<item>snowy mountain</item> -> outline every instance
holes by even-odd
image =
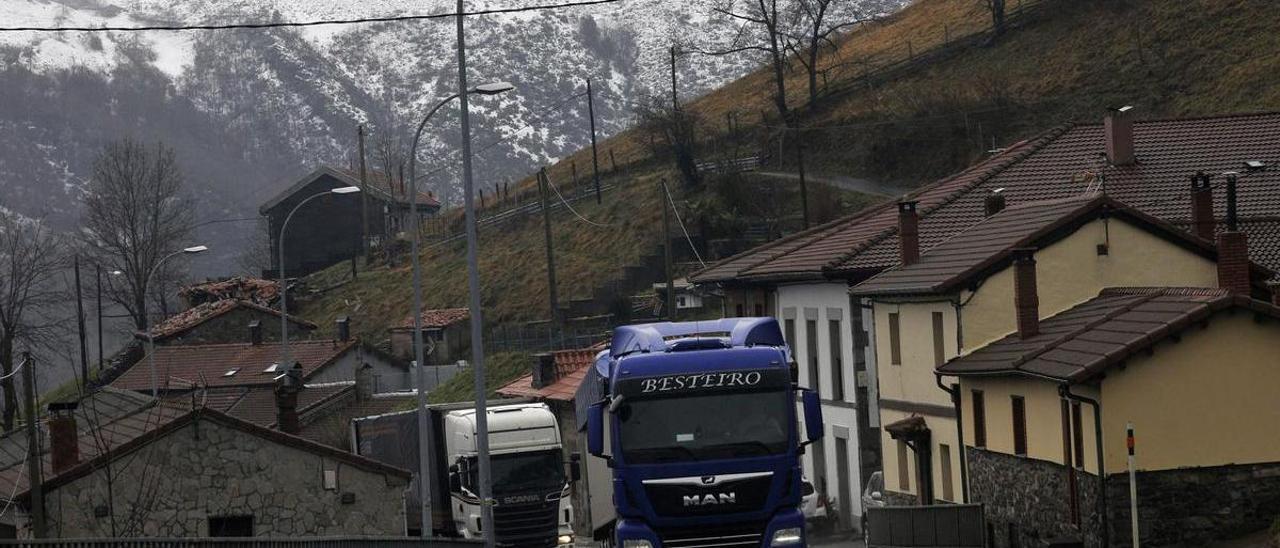
[[[370,163],[377,168],[374,142],[387,135],[396,148],[403,149],[417,117],[456,88],[454,20],[444,19],[257,30],[76,33],[0,32],[0,206],[72,227],[78,217],[79,194],[101,144],[126,134],[146,140],[162,140],[177,149],[202,221],[255,217],[257,206],[318,163],[349,164],[354,155],[357,125],[365,123],[371,136]],[[469,78],[472,83],[507,79],[518,86],[514,92],[472,101],[477,180],[484,186],[515,178],[589,143],[585,98],[575,98],[590,77],[596,88],[597,126],[607,136],[627,126],[632,105],[648,92],[668,84],[667,48],[676,38],[736,36],[736,24],[712,14],[713,0],[626,0],[607,5],[470,17],[467,22]],[[453,3],[417,0],[0,0],[0,26],[122,26],[342,19],[450,12]],[[438,194],[456,199],[456,109],[445,109],[432,121],[421,149],[420,173],[440,168],[426,183]],[[748,57],[690,56],[680,60],[682,95],[700,94],[750,70],[758,61]],[[225,251],[212,257],[203,274],[224,274],[237,246],[256,223],[212,223],[201,228],[200,238]],[[469,10],[527,5],[528,2],[468,2]]]

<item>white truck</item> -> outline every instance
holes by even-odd
[[[550,548],[572,546],[573,509],[569,496],[569,481],[578,476],[577,463],[566,458],[556,417],[544,403],[494,403],[487,408],[496,542],[498,546]],[[434,534],[467,538],[482,538],[476,443],[476,413],[472,402],[429,406],[429,490],[432,502],[432,525]],[[417,472],[417,413],[410,411],[353,420],[352,425],[353,446],[362,455]],[[407,512],[411,530],[421,522],[416,480],[410,491]]]

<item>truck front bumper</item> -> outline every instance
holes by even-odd
[[[693,548],[701,546],[731,547],[802,548],[806,545],[806,540],[803,514],[798,509],[792,508],[777,513],[767,522],[732,524],[722,524],[709,518],[705,526],[658,532],[642,520],[619,519],[616,529],[617,548],[665,548],[664,539],[683,547]]]

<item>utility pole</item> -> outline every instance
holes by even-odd
[[[366,165],[365,136],[363,124],[358,126],[358,144],[361,196],[361,249],[367,266],[371,261],[369,237],[368,190]]]
[[[465,221],[467,244],[468,281],[474,392],[475,400],[476,442],[480,504],[481,508],[481,526],[485,548],[494,548],[495,543],[492,487],[485,377],[482,306],[478,268],[478,241],[476,217],[472,193],[473,184],[472,177],[471,142],[466,70],[465,35],[464,29],[465,11],[464,0],[457,0],[456,7],[458,78],[460,101],[460,115]]]
[[[588,106],[590,125],[592,153],[593,167],[593,175],[596,198],[599,205],[602,201],[601,194],[599,172],[595,124],[593,93],[591,80],[587,78],[587,90]]]
[[[101,276],[102,270],[100,264],[95,265],[96,294],[96,306],[97,320],[96,324],[97,334],[98,358],[99,370],[102,369],[104,362],[103,328],[102,323],[103,316],[102,301],[102,280]]]
[[[560,329],[560,313],[558,305],[558,295],[552,233],[551,218],[549,208],[548,181],[546,169],[542,168],[538,174],[538,185],[543,215],[547,266],[547,275],[551,325],[557,334]]]
[[[672,97],[673,111],[679,111],[677,88],[676,61],[676,46],[672,45],[670,48],[670,67],[672,90]]]
[[[34,364],[29,352],[25,350],[22,354],[23,361],[22,372],[25,389],[26,435],[27,433],[28,453],[27,460],[33,535],[36,539],[46,538],[46,523],[42,483],[40,450],[35,402],[35,385],[33,371]]]
[[[79,255],[74,256],[74,275],[76,295],[77,313],[77,320],[81,366],[81,388],[83,394],[88,389],[88,373],[86,331],[81,283]]]
[[[664,274],[666,286],[665,303],[668,321],[675,321],[676,317],[674,288],[673,283],[673,266],[672,251],[670,245],[670,229],[667,196],[668,190],[666,181],[664,177],[660,182],[660,194],[659,198],[662,205],[662,239],[664,251]]]

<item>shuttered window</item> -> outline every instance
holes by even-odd
[[[808,364],[808,372],[809,388],[821,395],[819,380],[819,367],[817,322],[814,320],[806,320],[805,324],[806,332],[806,357]]]
[[[895,312],[888,314],[891,360],[891,364],[896,365],[901,365],[901,351],[900,338],[899,313]]]
[[[829,340],[832,375],[832,400],[844,400],[844,382],[842,356],[842,344],[843,346],[841,327],[841,321],[837,319],[829,320]]]
[[[933,339],[934,355],[934,365],[938,366],[943,364],[945,360],[945,342],[943,320],[943,316],[942,312],[932,312]]]
[[[1019,396],[1011,396],[1013,436],[1014,440],[1014,453],[1023,456],[1027,455],[1027,441],[1025,407],[1025,401],[1023,397]]]
[[[972,390],[973,424],[973,440],[975,447],[986,448],[986,426],[984,393],[980,390]]]

